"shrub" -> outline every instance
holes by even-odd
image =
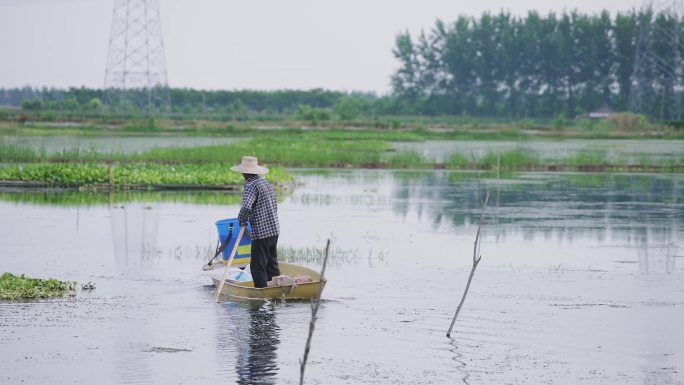
[[[614,128],[619,129],[634,131],[642,130],[646,128],[647,124],[647,120],[645,116],[641,114],[637,114],[625,112],[612,115],[604,119],[604,122],[608,125]]]

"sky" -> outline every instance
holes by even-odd
[[[448,24],[460,15],[478,16],[485,12],[505,10],[520,16],[533,9],[542,14],[575,10],[592,14],[605,9],[612,13],[639,8],[644,0],[467,0],[159,0],[169,86],[174,87],[233,90],[244,89],[264,90],[320,88],[341,91],[375,92],[381,95],[391,92],[390,77],[399,65],[392,53],[396,36],[405,30],[416,36],[422,30],[429,31],[439,18]],[[83,86],[97,88],[103,87],[114,0],[0,0],[0,87],[42,86],[63,88]]]

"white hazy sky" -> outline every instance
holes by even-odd
[[[302,89],[321,88],[345,91],[375,91],[381,94],[389,92],[390,75],[398,65],[391,53],[397,33],[407,30],[414,34],[431,29],[438,18],[450,23],[460,14],[478,16],[484,11],[497,12],[502,9],[518,15],[534,9],[543,14],[575,9],[594,14],[606,8],[612,14],[640,7],[644,0],[468,0],[195,0],[160,0],[169,85],[173,87],[189,87],[201,89]],[[0,87],[35,86],[64,87],[76,86],[103,87],[113,0],[0,0]]]

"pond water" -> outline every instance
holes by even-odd
[[[330,171],[294,170],[301,184],[280,199],[282,257],[319,270],[321,261],[315,253],[331,237],[334,249],[326,272],[329,282],[324,292],[305,376],[307,384],[377,384],[400,383],[437,384],[684,384],[684,246],[684,175],[520,173],[504,179],[478,179],[474,173],[340,170]],[[0,271],[96,283],[94,292],[79,291],[75,297],[35,302],[0,303],[0,382],[4,384],[142,383],[243,384],[298,384],[300,363],[308,331],[309,302],[216,303],[201,268],[216,243],[214,221],[237,214],[240,197],[223,193],[186,194],[177,193],[89,195],[48,191],[32,192],[4,190],[0,194],[2,253]],[[445,335],[470,273],[482,188],[491,192],[481,246],[481,262],[450,340]]]
[[[636,163],[645,158],[654,161],[680,161],[684,152],[684,141],[678,140],[636,140],[628,139],[620,140],[600,139],[596,140],[582,139],[567,139],[565,140],[538,140],[516,141],[446,141],[440,140],[420,142],[393,142],[394,147],[401,151],[410,151],[415,152],[432,161],[441,163],[446,161],[450,155],[456,153],[469,156],[471,152],[478,158],[490,152],[494,153],[498,151],[502,152],[517,149],[529,150],[539,155],[541,159],[552,160],[557,160],[569,157],[582,152],[599,152],[604,154],[608,160]]]
[[[213,137],[156,136],[38,136],[16,136],[2,135],[0,139],[0,143],[22,147],[26,147],[40,150],[44,148],[46,155],[66,151],[96,151],[104,153],[117,153],[130,154],[143,152],[152,148],[171,147],[191,147],[228,144],[245,139],[221,136]]]

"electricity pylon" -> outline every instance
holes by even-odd
[[[630,112],[641,113],[659,120],[679,120],[684,119],[684,37],[682,29],[682,17],[684,9],[684,2],[680,0],[645,0],[641,16],[638,20],[638,31],[635,60],[632,74],[629,101]]]
[[[114,0],[114,4],[104,87],[105,104],[111,108],[123,110],[133,107],[144,109],[149,113],[166,109],[170,106],[164,48],[158,0]]]

